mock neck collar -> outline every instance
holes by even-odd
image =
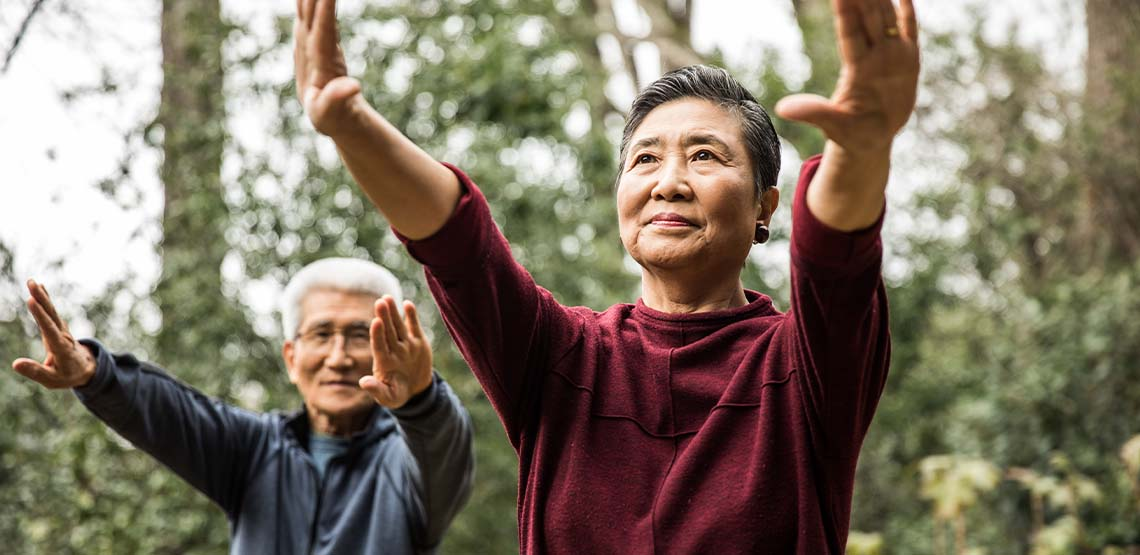
[[[718,310],[688,313],[667,313],[649,307],[639,298],[632,312],[634,318],[662,323],[690,324],[695,323],[717,324],[751,317],[777,315],[778,313],[773,306],[771,298],[759,292],[745,289],[745,296],[749,303],[742,306]]]

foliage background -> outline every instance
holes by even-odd
[[[924,87],[916,117],[895,150],[903,175],[922,175],[923,187],[896,183],[887,242],[894,353],[891,378],[861,458],[853,516],[851,553],[1140,553],[1140,444],[1125,444],[1140,431],[1140,327],[1132,321],[1137,309],[1140,166],[1140,7],[1128,0],[1087,0],[1064,10],[1087,51],[1075,73],[1056,70],[1045,50],[1020,42],[1017,21],[996,39],[984,29],[994,7],[978,7],[969,26],[924,36]],[[48,285],[67,313],[107,344],[147,356],[211,395],[257,410],[290,409],[298,402],[280,367],[274,316],[253,292],[279,287],[300,265],[331,254],[370,257],[398,273],[412,298],[427,299],[420,272],[353,185],[327,142],[313,134],[299,108],[288,69],[291,18],[280,17],[267,29],[222,11],[217,0],[166,0],[153,6],[155,35],[163,47],[163,91],[154,112],[123,122],[120,163],[105,178],[88,185],[125,210],[147,210],[137,167],[159,176],[163,192],[159,214],[137,231],[162,262],[159,276],[143,275],[126,259],[116,280],[93,297],[81,294],[65,260],[45,260],[0,237],[0,359],[38,352],[31,320],[22,311],[19,265],[60,272]],[[627,97],[662,70],[699,61],[727,64],[722,53],[692,47],[692,1],[639,0],[636,4],[614,0],[390,0],[358,3],[341,10],[345,50],[373,105],[429,152],[464,167],[483,187],[516,255],[563,303],[603,307],[637,297],[637,277],[619,246],[612,204],[615,143]],[[14,553],[225,553],[228,530],[222,513],[92,418],[67,394],[41,390],[7,371],[0,378],[0,544]],[[479,473],[474,496],[446,537],[446,553],[505,553],[517,550],[515,515],[516,462],[495,417],[436,318],[430,318],[438,365],[476,418]],[[730,67],[769,106],[789,91],[831,92],[836,66],[827,0],[791,0],[788,5],[803,40],[806,72],[773,49]],[[97,6],[27,0],[4,5],[0,25],[11,38],[38,28],[19,25],[29,13],[43,29],[96,16]],[[768,292],[786,307],[786,219],[745,270],[745,286]],[[59,92],[81,106],[85,98],[124,95],[133,82],[112,58],[90,87]],[[797,160],[820,149],[818,133],[777,122],[787,146],[783,187],[790,187]],[[244,119],[264,113],[252,141]],[[952,171],[921,174],[923,165]]]

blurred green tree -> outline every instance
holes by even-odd
[[[922,497],[921,461],[933,455],[979,458],[1016,476],[1078,476],[1100,489],[1098,501],[1050,507],[1022,480],[1008,479],[955,518],[973,544],[994,553],[1026,553],[1051,541],[1084,554],[1140,543],[1134,457],[1115,455],[1137,431],[1133,416],[1140,413],[1140,327],[1131,321],[1140,307],[1136,202],[1140,157],[1140,15],[1129,0],[1087,0],[1083,12],[1089,31],[1083,85],[1075,87],[1045,67],[1042,54],[1014,40],[986,40],[979,10],[974,28],[926,39],[926,84],[913,134],[922,147],[897,154],[912,165],[960,160],[939,186],[900,203],[916,230],[888,240],[888,262],[905,268],[888,275],[894,345],[892,374],[861,457],[852,528],[877,533],[855,537],[853,549],[867,552],[932,554],[935,524]],[[366,256],[391,268],[425,309],[429,301],[419,270],[351,182],[330,145],[309,128],[286,71],[293,18],[283,15],[269,38],[221,16],[217,1],[164,0],[164,88],[157,118],[144,132],[163,152],[162,275],[153,295],[137,298],[124,287],[130,272],[86,307],[64,306],[65,316],[85,315],[108,345],[148,357],[206,392],[257,410],[295,408],[299,402],[280,369],[276,325],[244,305],[241,291],[252,283],[282,284],[300,266],[325,255]],[[637,278],[618,240],[612,198],[624,98],[653,77],[635,69],[634,51],[655,50],[662,71],[697,61],[723,62],[718,52],[699,53],[690,44],[692,1],[638,0],[649,29],[626,34],[609,0],[437,0],[372,3],[340,14],[346,56],[374,106],[433,155],[462,166],[482,185],[518,259],[563,302],[600,308],[637,298]],[[221,553],[227,547],[225,518],[189,488],[101,426],[68,396],[44,392],[8,374],[0,377],[0,417],[11,423],[0,447],[0,538],[6,550],[19,553]],[[445,539],[444,553],[505,553],[517,550],[515,458],[491,409],[431,310],[426,311],[441,370],[470,408],[477,426],[478,476],[474,496]],[[829,94],[838,70],[827,0],[791,0],[811,69],[803,83],[785,77],[775,52],[761,52],[750,67],[731,68],[768,107],[790,91]],[[227,106],[271,111],[265,146],[252,146],[227,135]],[[31,321],[4,305],[0,310],[0,351],[13,357],[33,349]],[[745,286],[770,292],[786,307],[786,281],[759,262],[745,269]],[[813,129],[776,122],[781,135],[800,157],[820,151],[824,138]],[[0,247],[0,291],[20,295],[10,252]],[[786,246],[786,226],[765,252]],[[1059,452],[1070,462],[1064,474],[1052,464]]]

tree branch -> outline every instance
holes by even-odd
[[[6,73],[14,56],[34,17],[47,0],[35,0],[35,1],[22,21],[5,56],[3,67],[0,70],[0,74]]]

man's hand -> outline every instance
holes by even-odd
[[[835,17],[837,38],[842,66],[836,88],[830,100],[816,95],[798,94],[784,98],[776,106],[777,113],[784,118],[808,123],[820,128],[828,138],[850,153],[879,152],[889,148],[894,136],[908,120],[914,108],[919,70],[918,28],[912,0],[900,0],[897,11],[892,0],[832,0]]]
[[[294,26],[295,40],[294,56],[297,94],[315,128],[323,134],[333,137],[348,128],[352,118],[358,116],[364,105],[360,82],[347,76],[347,68],[339,42],[336,18],[336,0],[297,0],[297,19]]]
[[[404,302],[405,319],[401,320],[395,301],[391,296],[386,295],[375,303],[375,317],[371,324],[370,330],[373,359],[373,375],[361,378],[359,384],[381,405],[391,409],[399,408],[415,395],[425,390],[432,382],[432,353],[430,345],[422,330],[414,304],[408,300]]]
[[[44,286],[28,279],[27,286],[32,297],[27,301],[27,305],[39,328],[46,355],[45,360],[41,363],[28,358],[20,358],[14,361],[12,367],[20,374],[50,389],[72,388],[87,384],[95,374],[96,362],[90,351],[76,341],[54,307]]]

